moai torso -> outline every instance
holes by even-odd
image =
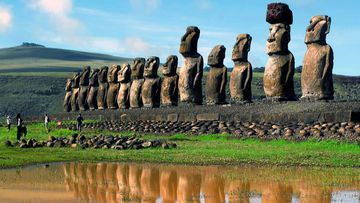
[[[112,65],[112,66],[108,74],[108,80],[109,86],[106,99],[108,109],[115,109],[118,107],[116,101],[119,88],[119,84],[117,79],[118,71],[120,70],[120,66],[118,65]]]
[[[78,103],[79,87],[80,78],[80,74],[78,73],[76,74],[75,74],[71,80],[72,80],[71,85],[71,111],[77,111],[79,110]]]
[[[65,112],[69,112],[71,109],[71,91],[72,91],[71,87],[72,79],[67,79],[66,85],[65,88],[66,93],[65,94],[63,102],[63,108]]]
[[[142,107],[143,104],[142,103],[141,91],[144,81],[143,75],[144,71],[145,62],[145,58],[135,58],[134,61],[131,72],[132,76],[132,81],[130,89],[130,108],[138,108]]]
[[[99,86],[97,96],[97,105],[98,109],[102,110],[106,108],[107,107],[106,102],[106,98],[108,87],[107,77],[108,73],[108,68],[107,66],[103,66],[100,71],[98,75],[98,82]]]
[[[234,60],[234,66],[230,76],[230,87],[231,103],[242,103],[251,101],[252,97],[251,87],[252,77],[252,66],[250,62],[248,62],[248,52],[250,51],[251,41],[252,39],[250,35],[246,34],[240,34],[237,38],[236,42],[233,48],[232,57],[233,62]]]
[[[189,26],[184,36],[182,37],[180,47],[180,52],[184,58],[184,65],[180,68],[179,83],[179,87],[180,101],[184,103],[197,104],[202,104],[202,87],[203,65],[203,59],[201,55],[197,51],[197,45],[198,39],[200,35],[200,31],[197,27]]]
[[[119,72],[118,73],[118,80],[120,85],[118,94],[117,99],[118,107],[122,109],[130,108],[129,107],[130,88],[131,84],[131,69],[129,64],[123,64]]]
[[[80,86],[78,102],[79,107],[80,111],[84,111],[88,109],[88,106],[86,100],[88,92],[89,84],[90,70],[90,66],[85,66],[83,69],[83,70],[80,75]]]
[[[208,57],[208,64],[210,67],[209,74],[208,72],[206,83],[206,103],[209,105],[220,104],[224,104],[226,101],[226,94],[227,72],[227,68],[223,63],[225,56],[225,47],[222,45],[216,45],[210,53]]]
[[[98,81],[98,77],[99,69],[94,69],[90,77],[89,90],[87,98],[87,103],[89,107],[90,110],[94,110],[97,109],[97,96],[99,85]]]
[[[326,35],[329,33],[331,21],[331,18],[327,16],[316,16],[312,18],[311,23],[307,30],[305,41],[307,45],[307,51],[305,55],[303,64],[301,81],[302,93],[302,100],[329,100],[333,99],[333,95],[334,91],[333,86],[332,72],[333,66],[333,52],[331,47],[326,44]]]
[[[160,62],[158,57],[150,57],[147,61],[145,66],[144,73],[145,80],[143,85],[141,94],[142,96],[142,101],[145,108],[150,108],[159,107],[160,105],[160,96],[161,80],[159,76],[158,78],[157,72]]]
[[[163,67],[162,72],[164,76],[161,83],[161,105],[164,106],[177,106],[178,104],[178,96],[179,98],[178,91],[178,82],[179,78],[177,74],[176,73],[177,66],[178,64],[178,60],[177,56],[173,55],[172,55],[168,57],[166,62]]]

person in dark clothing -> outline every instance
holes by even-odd
[[[23,121],[19,112],[16,117],[17,127],[17,140],[21,140],[20,139],[22,135],[23,127]]]
[[[82,116],[80,115],[82,114],[79,114],[76,120],[77,122],[77,126],[76,126],[78,131],[81,132],[81,129],[82,123],[84,120]]]

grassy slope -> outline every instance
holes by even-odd
[[[249,163],[254,164],[310,166],[352,167],[360,167],[360,147],[356,144],[349,144],[332,141],[318,142],[314,140],[298,143],[281,140],[270,141],[266,142],[254,139],[240,140],[229,139],[228,135],[212,135],[194,136],[188,137],[184,135],[175,135],[166,137],[152,136],[143,136],[146,138],[166,138],[177,142],[179,148],[170,150],[158,149],[132,150],[126,150],[122,151],[99,149],[86,149],[86,150],[67,148],[42,148],[32,149],[6,148],[2,143],[7,139],[14,141],[16,131],[14,127],[9,134],[5,128],[0,128],[0,167],[12,167],[39,163],[65,161],[82,161],[86,162],[103,161],[121,161],[165,163],[186,164],[220,164],[231,165]],[[28,126],[29,131],[28,138],[35,138],[39,140],[47,139],[49,134],[46,134],[42,124],[33,124]],[[72,134],[74,132],[64,129],[51,131],[50,135],[59,136],[64,136]],[[94,131],[89,131],[84,133],[88,135],[95,134]],[[97,131],[96,133],[109,133]]]

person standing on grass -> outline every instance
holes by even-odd
[[[77,131],[81,132],[81,129],[82,123],[84,120],[82,116],[80,115],[82,114],[79,114],[76,120],[77,121],[77,125],[76,128],[77,126]]]
[[[17,140],[21,140],[20,139],[22,135],[22,131],[23,121],[19,112],[16,117],[17,127]]]
[[[8,115],[6,119],[7,126],[8,130],[8,132],[10,132],[11,126],[11,119],[9,115]]]
[[[50,120],[48,114],[45,114],[44,123],[45,128],[47,133],[49,132],[49,124]]]

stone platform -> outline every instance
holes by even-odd
[[[209,106],[205,105],[191,106],[181,106],[168,108],[164,107],[160,108],[150,109],[100,110],[80,112],[86,120],[90,119],[95,120],[108,120],[131,121],[169,121],[173,122],[182,121],[222,121],[259,122],[288,123],[301,122],[305,123],[324,122],[360,122],[360,101],[344,102],[328,102],[324,101],[312,102],[302,102],[298,101],[292,102],[286,102],[272,103],[263,101],[239,105],[223,105]],[[63,112],[55,116],[55,120],[75,120],[79,112],[71,112],[67,113]]]

